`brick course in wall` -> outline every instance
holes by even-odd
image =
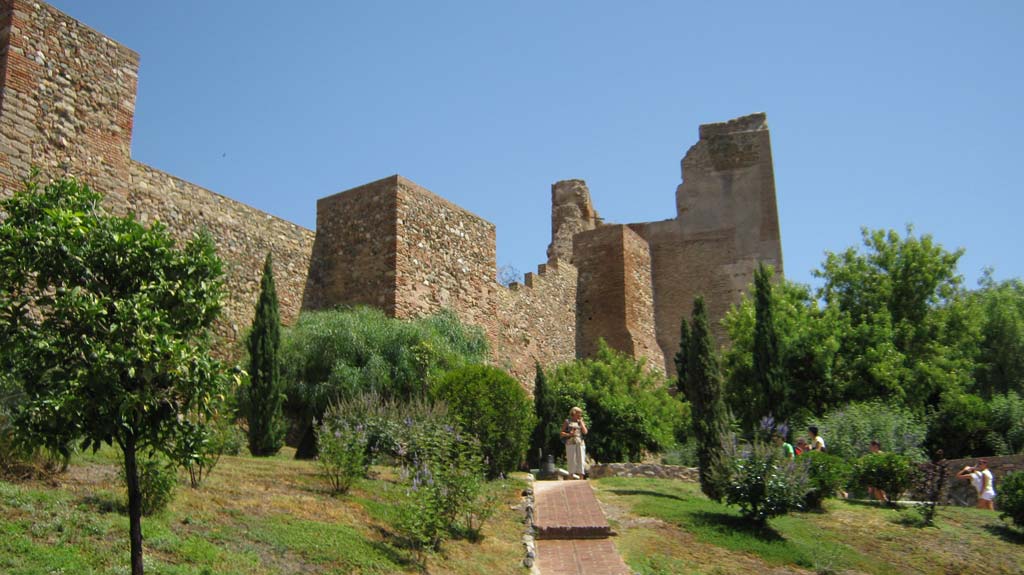
[[[229,295],[218,331],[229,349],[251,322],[264,256],[272,251],[283,321],[292,322],[300,310],[359,304],[375,306],[396,317],[411,318],[449,307],[465,321],[483,327],[492,345],[493,362],[509,370],[528,387],[532,386],[535,363],[552,365],[590,354],[599,336],[616,348],[671,372],[681,317],[688,316],[694,295],[705,295],[716,336],[725,339],[718,321],[746,290],[758,261],[767,261],[781,273],[782,261],[769,136],[764,113],[700,127],[700,138],[682,160],[684,181],[676,191],[677,217],[659,222],[606,226],[596,212],[584,180],[564,180],[552,185],[552,239],[545,264],[508,289],[496,282],[495,226],[397,174],[320,200],[317,204],[317,229],[315,233],[130,159],[139,55],[41,2],[0,0],[0,187],[8,195],[35,164],[47,179],[72,173],[103,194],[105,204],[118,214],[133,212],[143,221],[161,220],[180,241],[202,228],[212,232],[226,266]]]

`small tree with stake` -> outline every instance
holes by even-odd
[[[29,443],[60,450],[76,439],[85,448],[115,443],[122,449],[128,490],[132,575],[143,574],[140,489],[138,454],[159,451],[180,460],[182,437],[212,416],[229,376],[208,353],[208,330],[222,308],[221,264],[208,235],[197,235],[179,250],[163,225],[144,226],[131,217],[110,217],[99,206],[100,196],[73,179],[63,179],[40,188],[33,173],[23,190],[0,202],[5,219],[0,225],[0,367],[21,385],[24,398],[16,412],[17,431]]]

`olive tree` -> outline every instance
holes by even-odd
[[[0,367],[20,385],[23,396],[15,412],[16,431],[27,443],[59,450],[77,441],[83,449],[115,444],[122,448],[128,493],[132,574],[142,574],[141,497],[137,456],[141,453],[161,452],[181,461],[182,449],[213,413],[231,376],[208,353],[209,329],[222,308],[222,266],[209,235],[198,234],[180,248],[162,224],[142,225],[133,218],[108,215],[100,206],[100,196],[78,181],[66,178],[41,187],[32,175],[23,190],[0,202],[5,219],[0,224]]]

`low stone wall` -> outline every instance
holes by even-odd
[[[668,465],[635,463],[613,463],[611,464],[597,464],[590,467],[588,477],[592,479],[597,479],[607,477],[646,477],[651,478],[674,479],[690,482],[699,482],[698,468]]]
[[[966,466],[976,466],[979,458],[962,459],[948,460],[947,485],[943,502],[950,505],[975,506],[977,502],[977,494],[971,482],[955,478],[956,474]],[[1011,472],[1024,471],[1024,454],[1017,455],[985,458],[988,462],[988,466],[993,475],[996,493],[995,506],[999,508],[999,490],[1002,479]]]

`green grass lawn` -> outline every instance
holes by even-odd
[[[347,496],[331,496],[312,462],[292,460],[290,450],[275,458],[224,457],[201,489],[191,489],[183,476],[169,510],[143,520],[146,573],[161,574],[422,573],[487,574],[522,573],[522,512],[513,508],[524,485],[519,479],[490,485],[499,510],[484,529],[484,539],[476,543],[459,540],[446,542],[442,551],[422,558],[394,543],[389,521],[402,490],[385,467],[375,479],[360,480]],[[128,520],[122,513],[124,496],[117,477],[117,452],[103,449],[97,454],[76,457],[68,471],[49,481],[11,483],[0,480],[0,573],[7,575],[129,573]]]
[[[628,564],[640,574],[843,573],[895,574],[912,573],[950,574],[955,573],[1024,573],[1024,535],[1012,529],[997,514],[971,508],[944,507],[939,510],[938,527],[917,527],[913,510],[896,511],[868,503],[827,501],[825,513],[795,513],[770,520],[767,531],[748,527],[735,509],[709,500],[700,493],[699,485],[668,480],[609,478],[593,482],[613,526],[620,534],[615,543]]]

